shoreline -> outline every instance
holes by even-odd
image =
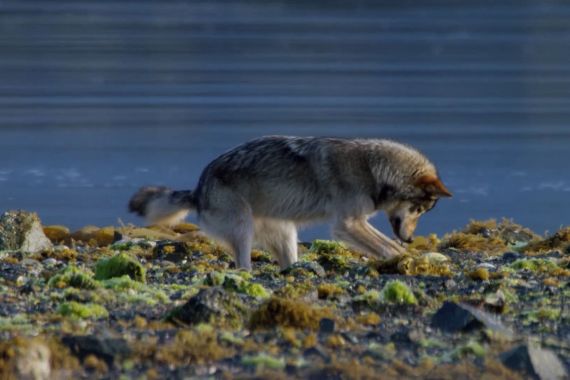
[[[566,301],[570,296],[570,226],[542,237],[525,228],[505,220],[498,223],[494,221],[473,221],[463,229],[441,236],[432,235],[416,237],[404,257],[389,261],[369,259],[337,242],[322,240],[299,244],[300,261],[281,273],[269,253],[255,249],[252,254],[253,272],[235,271],[230,253],[202,235],[194,224],[184,223],[173,228],[124,226],[99,228],[91,226],[72,232],[62,226],[42,226],[53,247],[29,254],[16,250],[0,250],[0,378],[34,374],[38,377],[113,378],[219,377],[230,378],[355,378],[479,378],[483,376],[506,378],[568,374],[570,367],[570,308]]]

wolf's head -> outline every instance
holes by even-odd
[[[439,198],[452,196],[451,192],[447,189],[438,177],[434,176],[421,176],[413,185],[413,190],[401,198],[393,202],[387,210],[390,223],[395,234],[401,241],[409,243],[411,242],[420,216],[426,212],[431,210],[436,204]]]

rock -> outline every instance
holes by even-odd
[[[153,251],[154,258],[162,260],[166,260],[177,263],[189,258],[190,252],[186,243],[182,242],[170,241],[159,241]]]
[[[25,253],[35,253],[54,248],[51,242],[46,236],[42,228],[41,223],[37,214],[19,210],[5,212],[0,218],[0,250],[16,250]]]
[[[326,273],[323,267],[316,262],[302,261],[298,261],[282,271],[282,274],[287,275],[294,275],[292,276],[302,275],[308,272],[313,274],[319,277],[325,277]]]
[[[482,328],[487,328],[499,332],[508,337],[512,336],[512,332],[503,325],[497,317],[468,305],[446,301],[440,309],[436,312],[432,318],[431,325],[443,331],[452,333],[461,332],[467,332]]]
[[[238,296],[234,293],[227,292],[219,287],[211,287],[202,290],[183,305],[171,311],[166,319],[175,322],[180,322],[191,325],[202,323],[209,323],[216,319],[223,319],[229,322],[238,322],[242,317],[245,311],[245,307]]]
[[[430,262],[434,263],[441,262],[446,262],[450,261],[449,257],[446,256],[441,253],[437,252],[427,252],[423,254],[422,253],[421,257],[425,258]]]
[[[93,355],[105,361],[108,366],[111,366],[118,357],[128,355],[131,351],[126,341],[121,338],[106,338],[93,335],[87,336],[67,336],[62,338],[62,343],[68,347],[82,362],[88,355]]]
[[[502,255],[502,259],[508,262],[514,261],[521,258],[523,256],[519,253],[515,252],[506,252]]]
[[[500,359],[505,366],[513,370],[525,373],[529,375],[533,378],[544,380],[567,379],[568,374],[560,360],[554,352],[534,345],[530,343],[520,345],[500,355]]]
[[[16,347],[15,370],[16,378],[24,380],[47,380],[51,378],[51,366],[50,362],[51,358],[51,351],[45,344],[39,341],[36,341],[31,344],[21,347]]]
[[[322,318],[319,322],[319,333],[325,334],[329,334],[334,332],[335,330],[335,322],[333,319],[327,318]]]

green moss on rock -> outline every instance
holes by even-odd
[[[241,361],[242,365],[247,366],[255,367],[256,369],[261,368],[275,369],[277,370],[285,368],[286,364],[284,358],[277,358],[268,355],[264,353],[261,353],[257,355],[248,356],[244,356]]]
[[[417,300],[410,288],[406,284],[398,280],[388,281],[384,287],[381,292],[381,300],[388,303],[407,304],[417,304]]]
[[[115,277],[105,280],[101,282],[104,287],[116,291],[122,291],[130,289],[139,290],[143,289],[144,285],[137,281],[132,280],[128,275],[124,275],[120,277]]]
[[[127,274],[133,280],[141,282],[145,282],[146,271],[137,259],[125,253],[121,253],[108,259],[102,259],[97,262],[95,270],[95,279],[100,280],[104,280],[116,277],[120,277]]]
[[[529,270],[533,272],[549,272],[558,268],[557,264],[552,261],[547,259],[537,258],[533,258],[529,259],[519,259],[513,262],[511,265],[512,268],[518,270]]]
[[[324,240],[315,240],[309,249],[310,253],[314,253],[318,256],[317,261],[325,270],[340,271],[344,271],[348,269],[350,260],[352,256],[351,252],[347,249],[345,245],[339,242]]]
[[[108,317],[108,312],[103,306],[96,304],[72,302],[65,302],[60,305],[58,309],[59,314],[73,318],[80,319],[95,319],[104,318]]]
[[[264,288],[261,284],[250,282],[251,276],[245,272],[230,273],[210,272],[204,280],[204,284],[210,286],[221,286],[225,289],[248,295],[257,298],[267,298],[270,296],[270,292]]]
[[[97,281],[93,279],[93,274],[89,271],[80,269],[73,265],[69,265],[48,280],[48,286],[52,288],[62,288],[71,287],[83,289],[95,289],[100,286]]]

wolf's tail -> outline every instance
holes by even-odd
[[[175,191],[166,187],[141,187],[131,198],[128,205],[129,211],[145,218],[147,222],[154,224],[171,225],[179,223],[187,216],[189,212],[197,207],[197,203],[192,191],[185,190],[183,191]]]

